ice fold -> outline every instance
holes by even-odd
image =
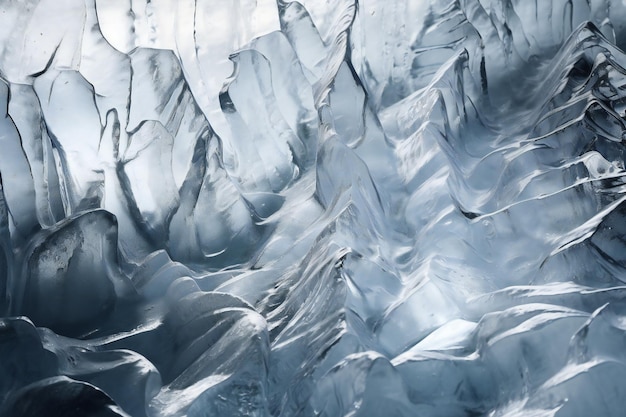
[[[64,1],[34,0],[0,5],[0,415],[187,416],[445,416],[536,417],[621,416],[624,408],[625,341],[624,142],[626,104],[625,5],[606,1],[565,0],[285,1]]]

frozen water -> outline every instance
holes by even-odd
[[[626,147],[626,4],[604,0],[280,0],[232,1],[0,0],[0,415],[177,417],[230,416],[619,417],[626,408]]]

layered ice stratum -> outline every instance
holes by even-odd
[[[325,417],[622,417],[626,411],[626,59],[626,4],[616,0],[156,0],[0,0],[0,413],[3,417],[60,416],[198,417],[202,416]]]

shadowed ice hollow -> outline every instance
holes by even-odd
[[[319,417],[622,417],[626,408],[626,77],[626,2],[613,0],[207,0],[0,0],[0,413],[1,417],[62,416],[205,417],[210,416]]]

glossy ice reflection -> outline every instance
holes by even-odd
[[[625,404],[626,351],[625,128],[626,106],[626,5],[601,0],[321,1],[65,1],[0,2],[0,357],[0,415],[25,416],[313,416],[622,416]]]

